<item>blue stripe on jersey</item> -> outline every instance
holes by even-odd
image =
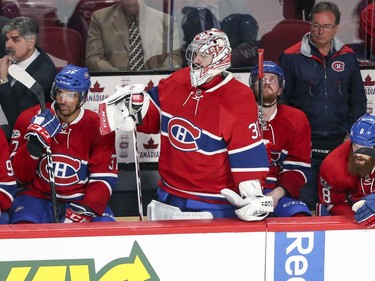
[[[16,181],[11,181],[9,182],[0,182],[0,193],[4,193],[7,197],[8,196],[12,201],[14,197],[17,190],[17,185]]]
[[[307,163],[301,162],[285,161],[283,167],[283,171],[292,171],[299,172],[304,176],[306,181],[311,175],[311,165]]]
[[[259,141],[259,142],[252,146],[247,147],[242,149],[237,149],[234,151],[229,151],[229,158],[232,171],[246,171],[255,169],[260,171],[264,171],[269,169],[269,164],[265,146],[263,141]]]
[[[175,116],[171,116],[164,112],[162,112],[161,123],[161,131],[162,135],[168,136],[175,148],[176,148],[182,151],[193,151],[198,152],[204,154],[210,154],[221,153],[227,150],[226,148],[227,146],[226,142],[222,139],[208,132],[196,127],[192,124],[186,119],[179,117]],[[172,127],[171,130],[171,135],[169,135],[168,126]],[[171,121],[172,119],[175,125],[171,126]]]
[[[293,161],[284,161],[287,157],[288,156],[288,152],[284,150],[282,150],[278,159],[274,160],[272,165],[276,165],[279,166],[282,171],[294,171],[299,172],[304,176],[306,181],[311,175],[311,164],[303,162]]]
[[[105,184],[107,184],[110,192],[111,194],[112,190],[111,192],[112,187],[116,186],[118,181],[118,175],[114,173],[92,173],[90,176],[90,182],[93,181],[101,181]]]
[[[157,106],[159,109],[160,107],[160,105],[158,97],[158,88],[156,87],[154,87],[149,90],[148,89],[148,93],[150,97]]]

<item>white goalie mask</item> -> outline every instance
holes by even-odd
[[[187,48],[185,55],[190,67],[190,74],[192,86],[196,87],[205,83],[210,78],[216,76],[231,66],[231,49],[228,37],[225,33],[213,28],[211,29],[197,34]],[[200,64],[196,64],[195,60],[198,53],[209,58],[212,56],[212,61],[206,66],[201,66]]]

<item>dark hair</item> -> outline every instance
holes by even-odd
[[[337,5],[334,3],[326,1],[322,1],[324,2],[319,2],[313,7],[312,14],[312,18],[314,14],[320,13],[328,11],[333,13],[335,16],[335,23],[336,25],[340,23],[341,14]]]
[[[27,17],[21,16],[20,17],[16,17],[11,19],[2,29],[2,34],[4,35],[9,32],[15,30],[19,32],[20,36],[26,39],[27,39],[34,36],[36,38],[36,42],[38,38],[39,28],[38,24],[32,19]]]

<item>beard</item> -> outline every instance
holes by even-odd
[[[277,101],[278,96],[278,92],[273,91],[271,88],[265,87],[263,89],[263,102],[265,105],[269,105],[275,103],[275,101]]]
[[[350,152],[350,154],[348,164],[348,171],[351,175],[358,176],[362,178],[366,177],[366,176],[371,174],[374,168],[375,164],[375,159],[371,158],[370,159],[366,159],[359,155],[355,156],[354,152]],[[357,158],[362,161],[360,162],[362,163],[358,163]]]

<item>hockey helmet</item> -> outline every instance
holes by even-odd
[[[221,73],[231,65],[231,49],[229,40],[227,36],[224,32],[214,28],[212,28],[196,35],[193,40],[189,45],[185,53],[186,58],[190,67],[190,74],[192,86],[196,87],[205,83],[208,79]],[[198,53],[200,53],[211,56],[212,54],[212,60],[209,65],[204,67],[195,63],[195,58]]]
[[[87,67],[80,67],[70,64],[62,69],[56,76],[52,87],[50,96],[54,100],[56,100],[56,90],[59,89],[67,90],[78,93],[80,98],[80,107],[86,100],[89,89],[91,85],[90,76]]]
[[[266,73],[272,73],[278,76],[279,82],[280,87],[285,88],[285,78],[283,70],[275,63],[271,61],[264,61],[263,64],[263,72]],[[250,73],[249,81],[249,85],[252,86],[256,81],[257,77],[259,73],[259,66],[255,65],[252,69]]]
[[[375,146],[375,116],[370,115],[366,113],[366,114],[361,117],[356,121],[351,128],[350,132],[350,136],[351,142],[359,145],[373,147]]]

